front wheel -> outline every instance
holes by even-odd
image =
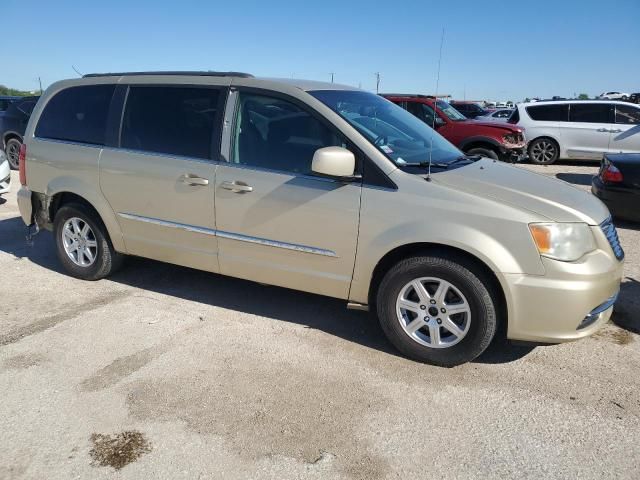
[[[497,312],[494,288],[481,272],[461,261],[441,256],[420,256],[406,259],[398,263],[386,273],[377,292],[376,303],[377,313],[383,330],[393,345],[405,355],[415,360],[440,366],[451,367],[471,361],[483,352],[491,342],[497,330]]]
[[[559,158],[559,149],[557,144],[552,140],[548,138],[538,138],[531,142],[528,148],[529,157],[532,163],[546,165],[552,164]]]
[[[67,272],[74,277],[86,280],[96,280],[106,277],[121,266],[123,259],[123,255],[116,252],[113,247],[103,224],[91,210],[80,204],[69,204],[62,206],[55,216],[54,232],[58,257]]]
[[[497,160],[499,159],[498,155],[495,151],[485,148],[473,148],[464,153],[471,156],[474,155],[478,155],[480,156]]]

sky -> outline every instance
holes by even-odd
[[[263,1],[127,0],[0,0],[0,58],[0,84],[25,90],[37,90],[39,76],[44,88],[57,80],[75,77],[74,67],[82,73],[153,70],[235,70],[268,77],[289,77],[330,81],[332,71],[336,82],[375,91],[376,72],[380,73],[380,92],[435,93],[452,94],[455,99],[521,100],[527,97],[572,96],[583,92],[593,96],[607,90],[640,92],[640,0],[549,0],[521,1],[487,0],[383,0]],[[443,42],[440,73],[437,81],[441,38]]]

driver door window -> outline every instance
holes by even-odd
[[[277,98],[260,95],[240,93],[234,136],[234,145],[231,163],[305,175],[311,173],[311,164],[315,151],[323,147],[334,146],[346,147],[345,142],[333,131],[312,115],[291,102]]]

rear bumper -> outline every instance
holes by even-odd
[[[20,213],[24,223],[28,226],[33,225],[33,213],[32,192],[25,186],[21,186],[17,193],[17,200]]]
[[[636,222],[640,222],[640,192],[610,188],[602,182],[600,178],[596,176],[592,182],[592,193],[602,201],[609,209],[612,215],[617,218]]]
[[[550,343],[560,343],[579,339],[591,335],[609,320],[619,291],[624,262],[616,260],[613,255],[602,250],[596,250],[577,262],[561,262],[543,258],[546,274],[542,276],[519,274],[509,274],[505,276],[510,296],[509,321],[507,335],[509,339],[531,342]]]

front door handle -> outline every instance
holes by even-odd
[[[192,186],[204,186],[208,185],[209,181],[208,179],[200,177],[194,174],[184,174],[178,179],[182,182]]]
[[[610,130],[605,128],[600,128],[595,131],[599,132],[610,132]]]
[[[611,129],[610,132],[613,133],[620,133],[623,131],[620,129]]]
[[[222,188],[229,190],[235,193],[247,193],[253,191],[253,187],[249,186],[245,182],[237,181],[224,181],[221,185]]]

